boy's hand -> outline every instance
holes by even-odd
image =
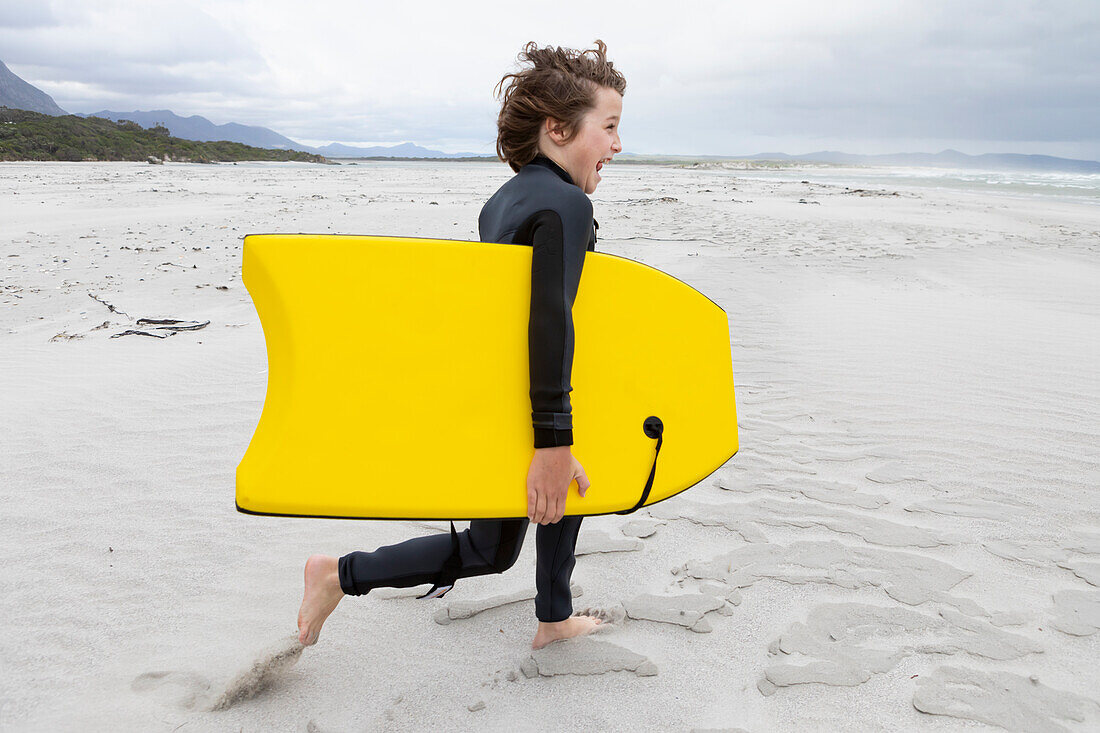
[[[572,455],[569,446],[536,449],[527,474],[528,517],[531,522],[541,524],[553,524],[562,519],[565,509],[566,498],[570,484],[575,478],[577,482],[580,495],[584,497],[590,483],[581,465]]]

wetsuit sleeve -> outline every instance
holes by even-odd
[[[530,391],[535,448],[571,445],[573,441],[570,397],[574,341],[572,309],[578,290],[586,251],[592,235],[592,209],[590,201],[584,196],[566,206],[541,211],[533,215],[529,222],[532,247],[531,298],[528,334],[530,377]]]

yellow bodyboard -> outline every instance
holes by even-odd
[[[526,517],[526,474],[533,452],[527,342],[532,252],[528,246],[431,239],[300,234],[247,236],[244,243],[243,278],[262,322],[268,353],[268,388],[261,418],[237,473],[237,509],[256,514],[357,518],[436,519]],[[623,511],[637,505],[652,467],[657,442],[642,430],[646,417],[659,417],[665,430],[647,505],[665,499],[703,480],[737,452],[738,442],[728,320],[723,310],[699,292],[659,270],[619,256],[588,252],[573,312],[575,340],[572,374],[573,451],[592,484],[584,499],[570,486],[566,515],[594,515]]]

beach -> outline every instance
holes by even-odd
[[[241,277],[241,238],[248,233],[295,232],[393,235],[476,240],[480,206],[512,173],[503,163],[362,162],[352,165],[264,164],[0,163],[0,260],[0,499],[2,507],[0,730],[860,730],[1096,730],[1100,720],[1100,197],[1090,184],[917,176],[824,166],[758,168],[609,165],[593,201],[601,250],[657,267],[706,294],[728,313],[740,432],[740,452],[700,485],[633,515],[586,518],[579,541],[574,606],[606,617],[601,633],[533,651],[534,540],[507,574],[463,579],[443,600],[415,600],[414,588],[345,599],[305,652],[292,645],[306,556],[368,550],[430,531],[447,532],[447,523],[274,518],[235,512],[234,473],[262,411],[267,375],[263,332]],[[197,327],[163,338],[118,334],[141,329],[137,319],[175,319]],[[409,465],[408,482],[442,479]]]

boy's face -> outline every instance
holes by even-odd
[[[593,193],[601,180],[599,170],[617,153],[623,151],[618,131],[622,110],[622,97],[616,90],[606,87],[598,87],[594,105],[583,117],[576,135],[572,140],[559,148],[565,159],[563,166],[577,184],[588,194]]]

